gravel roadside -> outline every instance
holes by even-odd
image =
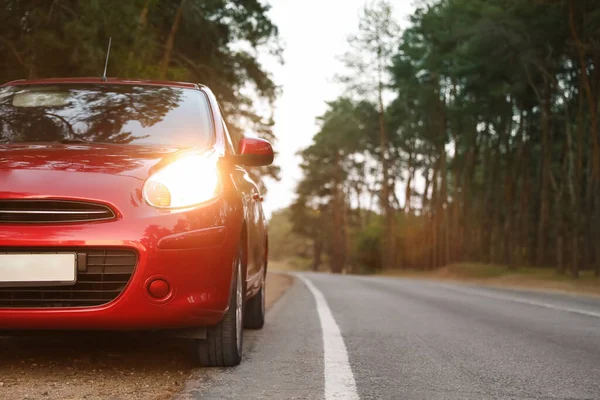
[[[194,368],[186,357],[186,342],[144,334],[95,333],[91,334],[73,334],[57,336],[13,338],[0,338],[0,399],[138,399],[167,400],[181,389]],[[291,283],[290,276],[279,274],[269,274],[267,281],[267,307],[271,306],[285,291]]]

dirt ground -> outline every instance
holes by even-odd
[[[138,399],[160,400],[167,399],[179,391],[194,369],[186,355],[186,340],[173,339],[144,334],[95,333],[37,337],[0,338],[0,400],[27,399]],[[285,291],[292,281],[288,275],[269,274],[267,282],[267,307],[273,304]]]

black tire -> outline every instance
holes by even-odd
[[[207,367],[232,367],[237,365],[241,362],[243,345],[243,315],[244,309],[243,302],[244,292],[241,251],[235,260],[234,276],[232,280],[232,285],[229,309],[220,323],[216,326],[207,329],[207,335],[206,339],[195,339],[193,345],[193,355],[196,361],[200,366]],[[241,299],[238,292],[241,287]],[[236,315],[239,309],[241,316]]]
[[[248,329],[254,329],[258,330],[263,328],[265,321],[265,309],[266,287],[266,279],[265,279],[259,291],[255,296],[248,300],[246,304],[245,311],[244,327]]]

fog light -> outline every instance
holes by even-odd
[[[164,280],[160,279],[156,279],[151,282],[148,286],[148,291],[151,296],[157,299],[162,299],[166,297],[170,292],[170,287],[168,283]]]

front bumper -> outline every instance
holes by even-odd
[[[33,226],[0,226],[0,253],[8,249],[45,248],[79,248],[83,249],[104,248],[133,250],[138,254],[137,264],[128,284],[116,299],[104,305],[91,307],[53,308],[0,308],[0,330],[147,330],[207,326],[217,324],[227,310],[229,297],[233,258],[237,249],[242,218],[241,209],[220,198],[211,203],[196,209],[184,211],[160,211],[141,204],[113,221],[98,223]],[[171,292],[164,299],[156,300],[148,292],[148,283],[157,277],[170,283]]]

